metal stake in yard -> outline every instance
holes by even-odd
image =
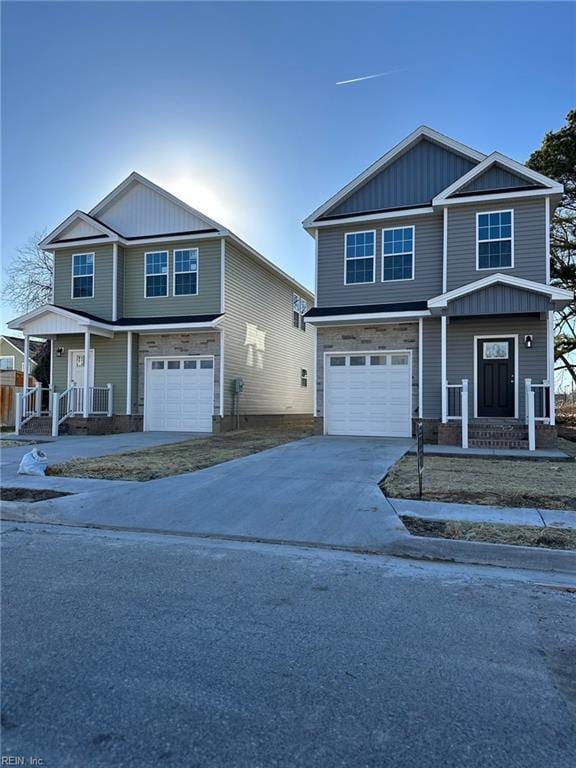
[[[417,427],[417,466],[418,472],[419,494],[420,499],[422,496],[422,484],[423,478],[424,456],[424,437],[423,422],[418,420]]]

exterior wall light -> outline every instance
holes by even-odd
[[[64,353],[64,349],[63,347],[59,347],[56,349],[56,353],[57,357],[62,357]]]
[[[533,336],[531,335],[525,335],[524,338],[525,347],[528,349],[531,349],[533,345]]]

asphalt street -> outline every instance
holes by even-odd
[[[2,755],[41,759],[44,768],[182,766],[311,767],[360,766],[471,768],[572,768],[576,763],[576,595],[562,588],[570,578],[490,568],[427,563],[310,549],[25,525],[7,525],[2,538]]]

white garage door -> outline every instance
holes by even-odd
[[[326,433],[336,435],[382,436],[411,436],[411,363],[410,354],[406,352],[378,352],[363,354],[337,354],[327,356],[326,363],[325,407]]]
[[[144,430],[212,432],[213,396],[213,358],[162,358],[148,358],[146,362],[145,385],[145,409]]]

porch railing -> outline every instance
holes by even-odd
[[[89,410],[91,414],[112,416],[112,384],[108,384],[103,387],[89,387],[89,400],[90,406]]]
[[[463,379],[459,384],[452,384],[446,383],[446,420],[461,421],[462,433],[462,448],[468,448],[468,426],[469,416],[468,393],[468,379]]]
[[[551,398],[553,394],[549,381],[545,380],[541,383],[535,383],[530,379],[525,379],[525,421],[528,427],[528,436],[529,450],[535,450],[536,444],[535,438],[536,428],[536,422],[550,423],[551,405]]]
[[[52,387],[44,388],[39,383],[36,386],[31,388],[25,387],[22,392],[16,394],[15,407],[15,433],[19,434],[22,426],[33,418],[45,415],[50,415],[51,411],[51,403]]]
[[[52,417],[52,436],[56,437],[59,433],[59,426],[68,418],[75,414],[77,410],[78,389],[74,383],[63,392],[53,394]]]

